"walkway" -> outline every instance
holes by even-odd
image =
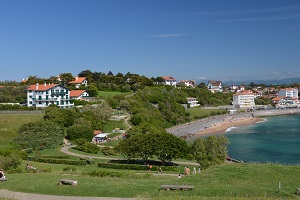
[[[137,198],[123,198],[105,197],[87,197],[69,196],[61,196],[51,195],[35,194],[18,192],[14,192],[6,190],[0,189],[0,197],[4,197],[15,200],[134,200]]]

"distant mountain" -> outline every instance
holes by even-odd
[[[241,84],[245,85],[249,85],[252,82],[256,84],[276,85],[287,85],[295,83],[300,83],[300,77],[295,77],[291,78],[278,79],[268,80],[254,80],[236,81],[222,81],[223,85],[227,85],[230,86],[234,84],[237,85],[241,85]]]

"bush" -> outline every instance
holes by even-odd
[[[74,149],[88,153],[96,154],[98,153],[100,149],[97,145],[86,141],[84,144],[79,144],[75,147],[73,147]]]
[[[50,163],[57,164],[61,164],[76,165],[86,165],[87,163],[87,161],[85,160],[74,160],[60,159],[44,158],[38,158],[34,160],[37,162]]]
[[[141,170],[145,171],[147,170],[147,166],[146,165],[128,164],[123,164],[105,163],[98,163],[98,167],[107,168],[118,169],[135,170]],[[168,171],[177,172],[180,170],[177,167],[173,166],[164,166],[162,167],[163,171]],[[158,171],[158,168],[159,166],[152,165],[152,167],[151,171]]]
[[[64,167],[63,171],[76,171],[78,169],[76,167],[70,166],[65,168]]]
[[[117,155],[114,149],[115,148],[106,147],[102,147],[101,150],[102,153],[107,156],[113,155]]]

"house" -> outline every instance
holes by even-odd
[[[80,77],[76,76],[75,78],[74,76],[75,80],[69,82],[70,85],[75,85],[75,88],[78,88],[82,85],[86,87],[87,87],[88,83],[87,82],[87,78],[85,77]]]
[[[169,85],[177,87],[176,86],[176,79],[170,76],[161,76],[164,80],[164,85]]]
[[[298,89],[294,88],[284,88],[286,89],[281,89],[278,94],[278,96],[289,97],[294,98],[298,98]]]
[[[207,85],[208,89],[209,90],[214,93],[217,92],[223,92],[222,83],[221,81],[210,80]]]
[[[108,76],[114,76],[112,72],[110,70],[107,75]]]
[[[54,104],[60,107],[61,108],[71,108],[75,105],[70,102],[70,93],[69,89],[58,84],[43,84],[39,85],[38,82],[36,85],[32,85],[27,88],[27,106],[30,107],[43,108],[47,107],[52,104]]]
[[[235,107],[244,108],[253,108],[255,105],[255,94],[251,92],[253,91],[248,90],[244,90],[244,91],[233,94],[233,104]]]
[[[70,97],[71,99],[82,100],[87,100],[86,96],[87,97],[89,97],[89,94],[84,90],[71,90],[70,93]]]
[[[186,97],[188,104],[191,106],[189,107],[193,107],[200,106],[200,104],[198,104],[198,102],[197,98],[192,97],[188,97],[187,99]]]
[[[193,89],[196,85],[196,81],[194,80],[181,80],[178,84],[178,85],[188,87],[192,87]]]

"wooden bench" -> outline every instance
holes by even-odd
[[[194,186],[190,185],[161,185],[161,189],[170,190],[189,190],[194,189]]]
[[[59,180],[58,185],[68,184],[69,185],[77,185],[78,181],[74,180],[63,179]]]

